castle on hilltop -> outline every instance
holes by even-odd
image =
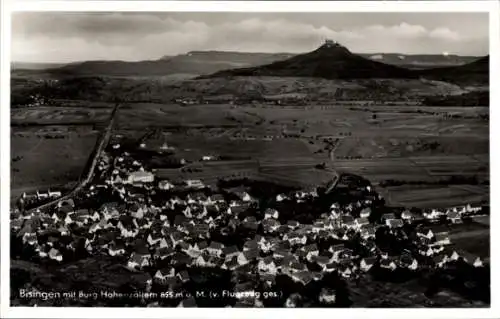
[[[324,46],[328,47],[332,47],[340,45],[338,43],[338,42],[335,41],[330,39],[325,39],[325,41]]]

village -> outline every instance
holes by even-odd
[[[118,144],[114,144],[99,158],[98,171],[92,184],[78,197],[60,200],[55,207],[42,211],[29,212],[20,205],[11,212],[12,238],[20,243],[23,249],[12,254],[43,263],[59,264],[90,256],[109,255],[132,272],[145,272],[152,275],[145,283],[148,291],[177,291],[191,281],[191,269],[218,269],[235,275],[234,294],[224,293],[237,299],[235,306],[262,306],[262,300],[243,292],[263,290],[277,291],[276,278],[285,276],[301,288],[319,281],[329,274],[334,274],[344,281],[354,281],[375,271],[386,276],[417,276],[421,272],[450,267],[458,263],[471,268],[485,267],[488,261],[454,248],[447,232],[433,232],[430,225],[442,224],[451,225],[463,223],[464,219],[482,213],[483,208],[468,205],[446,209],[431,209],[418,212],[408,209],[384,214],[381,208],[382,197],[368,184],[342,186],[345,194],[356,193],[355,197],[344,196],[337,202],[335,195],[311,191],[294,191],[286,193],[270,194],[266,200],[252,194],[251,187],[242,185],[214,188],[208,186],[201,180],[172,181],[158,178]],[[338,297],[335,289],[323,288],[319,296],[320,304],[334,305]],[[62,197],[60,192],[46,192],[21,197],[54,198]],[[178,306],[197,305],[194,297],[180,299]],[[294,307],[295,297],[290,295],[283,306]],[[294,219],[297,210],[306,210],[303,214]]]

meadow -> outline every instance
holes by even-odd
[[[50,138],[42,132],[25,131],[13,130],[11,137],[11,198],[16,198],[24,192],[30,193],[39,190],[44,190],[50,188],[65,187],[77,181],[80,177],[83,169],[97,140],[98,133],[90,129],[85,132],[67,132],[57,133],[58,138]],[[49,134],[54,137],[54,132]]]
[[[106,121],[111,111],[111,105],[100,103],[94,107],[90,106],[46,106],[15,108],[11,108],[11,198],[16,198],[24,192],[29,193],[50,188],[68,188],[75,184],[79,179],[96,142],[99,132],[97,126]]]

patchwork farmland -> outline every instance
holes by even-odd
[[[34,108],[11,108],[11,198],[16,199],[24,192],[29,193],[50,188],[71,188],[79,179],[97,140],[100,123],[106,121],[111,111],[111,105],[97,102],[95,106],[80,106],[76,107],[54,106],[46,106]]]

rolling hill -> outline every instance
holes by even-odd
[[[479,86],[483,87],[489,84],[489,56],[480,58],[470,63],[445,67],[438,67],[422,69],[412,69],[384,63],[352,53],[346,47],[334,42],[323,45],[311,52],[294,56],[288,59],[261,66],[220,71],[208,76],[201,76],[200,78],[248,76],[300,77],[307,77],[342,80],[381,79],[416,79],[420,78],[453,83],[453,84]]]
[[[478,85],[489,86],[489,55],[464,65],[451,67],[444,67],[422,70],[420,72],[423,77],[454,83],[458,83],[472,85]]]
[[[417,78],[418,74],[408,69],[368,59],[351,52],[345,47],[337,43],[329,43],[327,42],[314,51],[305,54],[297,55],[285,60],[275,62],[267,65],[249,68],[242,68],[218,72],[208,77],[243,76],[266,76],[289,77],[315,77],[329,79],[359,79],[382,78]]]

